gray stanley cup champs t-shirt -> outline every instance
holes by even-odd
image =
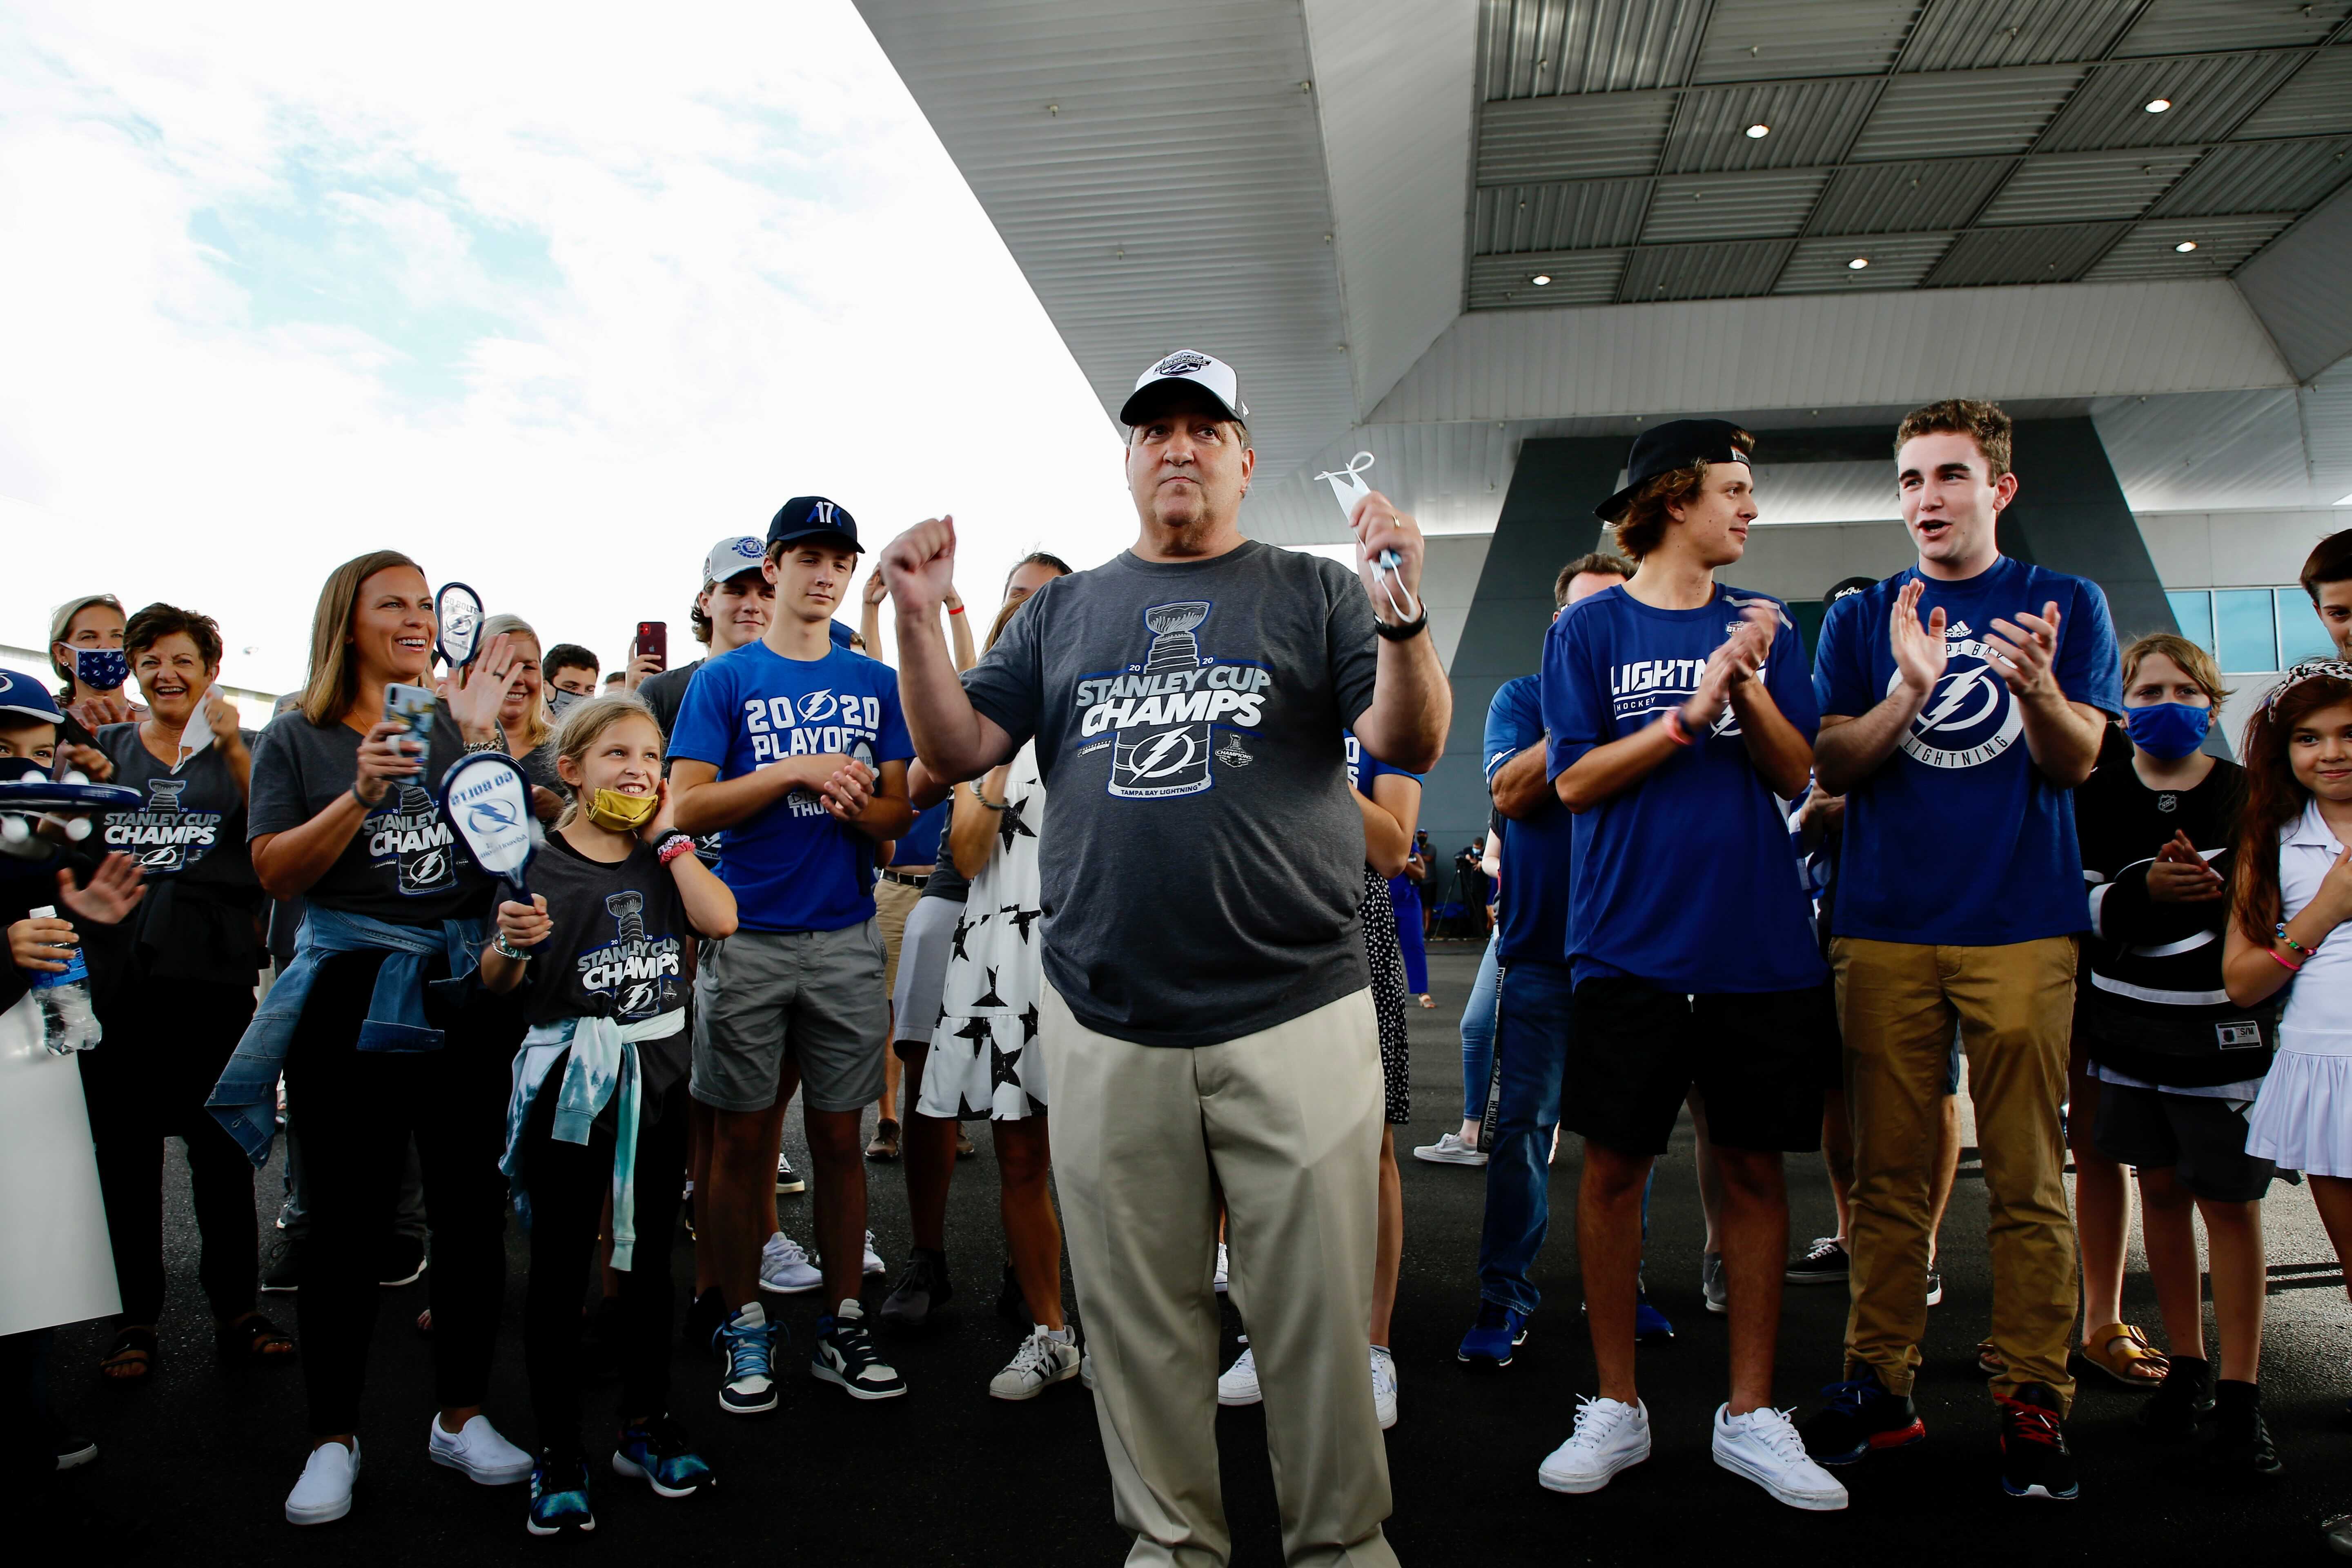
[[[1357,922],[1364,851],[1360,815],[1349,787],[1342,735],[1372,701],[1377,643],[1372,612],[1358,576],[1336,562],[1251,542],[1206,563],[1160,563],[1124,553],[1101,567],[1050,581],[1013,616],[995,646],[962,679],[975,708],[1019,742],[1034,737],[1049,800],[1041,841],[1045,973],[1081,1023],[1093,1031],[1150,1047],[1207,1047],[1273,1027],[1368,986]]]

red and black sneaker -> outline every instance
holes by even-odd
[[[2012,1395],[1995,1399],[2002,1413],[2001,1451],[2002,1457],[2001,1484],[2011,1497],[2073,1500],[2080,1495],[2076,1466],[2063,1432],[2059,1400],[2053,1391],[2042,1384],[2021,1384]]]
[[[1925,1439],[1925,1426],[1908,1395],[1896,1395],[1887,1391],[1874,1371],[1864,1367],[1853,1380],[1823,1386],[1824,1406],[1801,1424],[1801,1432],[1808,1455],[1819,1464],[1832,1466],[1856,1463],[1872,1452],[1906,1447]]]

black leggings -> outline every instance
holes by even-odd
[[[557,1142],[549,1133],[564,1068],[560,1061],[533,1104],[524,1137],[521,1174],[530,1200],[530,1268],[524,1319],[526,1364],[540,1445],[561,1455],[579,1453],[581,1416],[581,1314],[585,1279],[596,1262],[604,1204],[611,1192],[615,1102],[598,1117],[585,1146]],[[686,1157],[686,1084],[672,1084],[657,1116],[642,1125],[635,1158],[635,1239],[633,1268],[620,1275],[621,1418],[666,1415],[670,1368],[671,1251]]]
[[[383,1241],[391,1232],[410,1137],[414,1136],[421,1164],[432,1240],[429,1275],[437,1407],[478,1405],[487,1390],[504,1288],[503,1231],[508,1187],[500,1164],[512,1056],[521,1030],[517,1014],[481,995],[465,1016],[432,1020],[448,1031],[442,1049],[422,1053],[359,1052],[355,1045],[384,952],[363,951],[329,956],[315,978],[288,1056],[289,1095],[302,1120],[309,1226],[298,1305],[311,1433],[321,1437],[357,1430],[367,1352],[378,1312]]]
[[[225,1323],[255,1309],[257,1258],[253,1166],[224,1127],[204,1108],[206,1098],[246,1027],[254,1008],[253,986],[175,980],[144,984],[132,995],[109,1001],[100,1046],[79,1056],[125,1323],[157,1324],[165,1299],[162,1184],[166,1138],[176,1135],[184,1141],[202,1248],[198,1278],[215,1320]]]

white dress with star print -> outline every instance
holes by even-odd
[[[1033,742],[1023,745],[1012,763],[1005,786],[1006,804],[988,860],[971,879],[946,971],[941,1012],[924,1066],[919,1112],[940,1118],[1018,1120],[1044,1111],[1047,1100],[1043,1054],[1037,1047],[1038,1005],[1043,991],[1039,839],[1046,799]]]

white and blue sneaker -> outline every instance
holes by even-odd
[[[818,1319],[811,1372],[817,1379],[837,1384],[857,1400],[879,1400],[903,1395],[908,1387],[897,1370],[879,1356],[866,1330],[862,1306],[855,1298],[843,1299],[834,1314]]]
[[[776,1408],[777,1400],[772,1375],[772,1360],[779,1326],[769,1321],[760,1302],[747,1304],[719,1331],[719,1347],[728,1365],[719,1396],[720,1408],[729,1414],[746,1415],[763,1413]]]
[[[658,1496],[673,1499],[685,1498],[717,1485],[713,1468],[694,1449],[683,1426],[667,1415],[627,1426],[612,1458],[613,1472],[624,1478],[645,1479]]]
[[[586,1464],[576,1455],[560,1456],[544,1454],[530,1474],[530,1499],[525,1524],[530,1534],[542,1537],[558,1535],[568,1530],[582,1532],[593,1532],[595,1523],[590,1503]]]
[[[459,1470],[482,1486],[503,1486],[523,1481],[531,1476],[535,1468],[531,1455],[501,1436],[485,1415],[477,1415],[468,1419],[457,1434],[446,1433],[437,1415],[429,1421],[428,1456],[434,1463]]]

